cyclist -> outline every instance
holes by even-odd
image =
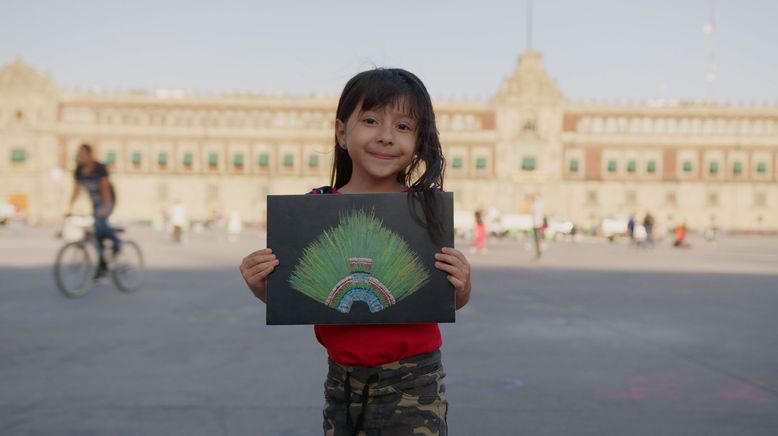
[[[105,260],[103,243],[107,238],[113,242],[113,253],[115,257],[121,249],[121,242],[112,228],[108,223],[108,218],[112,212],[115,204],[115,196],[113,187],[109,180],[109,176],[107,168],[104,164],[94,159],[92,149],[89,144],[81,144],[78,153],[78,164],[74,173],[75,183],[68,210],[68,215],[78,194],[79,188],[83,186],[88,192],[93,206],[94,224],[97,251],[99,256],[99,265],[94,278],[99,279],[107,274],[107,265]]]

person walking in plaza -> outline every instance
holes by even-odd
[[[487,237],[487,230],[485,224],[483,220],[483,213],[479,210],[475,212],[475,222],[474,237],[472,247],[473,251],[477,251],[482,254],[485,254],[487,251],[486,243]]]
[[[325,384],[324,435],[446,435],[448,403],[445,397],[444,376],[440,349],[442,342],[439,326],[435,323],[422,324],[352,325],[317,325],[314,329],[318,341],[326,348],[329,359],[329,371]],[[442,190],[445,163],[435,123],[435,117],[428,92],[416,75],[401,69],[374,69],[357,74],[345,86],[336,110],[336,130],[331,185],[313,190],[311,194],[344,195],[359,193],[401,192],[427,199],[435,192]],[[445,247],[435,255],[435,267],[446,273],[453,288],[457,310],[469,302],[471,290],[470,266],[463,253],[451,247]],[[255,296],[264,302],[267,297],[267,277],[280,264],[270,247],[249,254],[243,260],[240,269],[246,283]],[[440,229],[440,219],[429,200],[423,202],[427,221],[433,229]]]
[[[183,239],[183,234],[189,223],[189,221],[186,208],[180,199],[176,199],[171,209],[172,240],[173,244],[181,244]]]
[[[116,256],[121,251],[121,241],[107,221],[114,209],[115,203],[115,192],[110,181],[107,167],[102,163],[94,159],[91,144],[82,144],[78,150],[77,159],[78,163],[74,173],[74,186],[69,204],[67,215],[71,214],[72,208],[81,187],[87,190],[93,207],[94,227],[96,239],[96,247],[99,258],[98,268],[95,272],[94,279],[99,279],[107,274],[107,263],[104,251],[104,240],[111,240],[113,245],[113,255]]]
[[[674,230],[674,241],[673,246],[679,248],[688,248],[688,245],[686,241],[687,230],[687,226],[685,222],[676,226]]]
[[[543,236],[543,232],[545,224],[544,208],[542,200],[539,194],[536,194],[531,208],[533,227],[533,231],[535,250],[535,259],[541,259],[542,247],[541,247]]]
[[[635,236],[635,228],[636,222],[634,217],[634,213],[630,214],[627,225],[627,231],[629,239],[630,246],[632,246],[636,243]]]
[[[646,247],[654,248],[654,237],[653,233],[654,223],[654,218],[649,211],[647,212],[645,218],[644,216],[643,224],[646,234],[646,238],[644,243]]]

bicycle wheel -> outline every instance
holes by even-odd
[[[54,273],[55,281],[59,290],[67,297],[79,297],[87,293],[91,285],[91,278],[94,272],[94,266],[92,262],[88,251],[85,245],[80,242],[71,242],[62,247],[57,255],[54,267]]]
[[[124,292],[131,292],[136,290],[141,286],[144,276],[144,262],[142,253],[140,247],[135,242],[126,240],[122,242],[121,251],[113,261],[112,276],[114,282],[119,289]]]

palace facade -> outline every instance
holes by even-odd
[[[636,104],[584,104],[568,100],[545,71],[539,52],[523,52],[515,70],[487,101],[434,101],[434,105],[447,163],[445,188],[454,192],[457,211],[494,207],[505,213],[527,213],[531,195],[541,195],[547,215],[561,217],[585,226],[597,223],[604,217],[631,213],[641,217],[649,210],[661,226],[684,222],[695,228],[714,226],[737,230],[778,230],[778,107],[737,107],[705,102],[658,101]],[[58,221],[65,210],[72,189],[75,152],[81,143],[93,144],[97,158],[109,166],[118,197],[117,220],[151,220],[180,198],[192,219],[205,220],[216,212],[238,211],[246,222],[264,222],[266,195],[303,193],[329,182],[337,97],[290,97],[229,94],[201,97],[177,91],[107,93],[67,91],[19,59],[0,70],[0,199],[13,204],[34,223]]]

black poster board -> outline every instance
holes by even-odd
[[[455,322],[455,293],[446,273],[434,267],[434,255],[444,246],[453,247],[453,193],[437,192],[434,201],[443,225],[443,233],[438,243],[434,243],[426,227],[413,217],[425,220],[421,203],[407,193],[296,195],[268,195],[267,245],[279,259],[279,266],[268,276],[267,325],[310,324],[356,324],[443,322]]]

